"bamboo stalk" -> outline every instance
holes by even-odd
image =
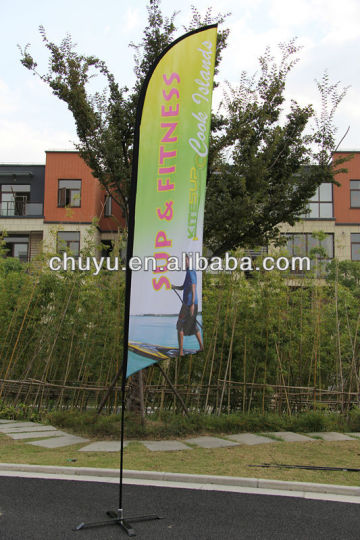
[[[213,330],[211,338],[210,343],[207,347],[207,351],[202,371],[202,375],[200,380],[199,387],[203,386],[203,382],[205,377],[206,370],[211,353],[212,346],[214,342],[216,343],[217,330],[219,322],[219,316],[220,308],[223,296],[221,293],[221,297],[218,303],[216,316],[215,323],[213,326]],[[197,408],[200,409],[200,398],[201,396],[199,391],[198,396]],[[212,373],[213,362],[210,368],[210,373]],[[212,378],[210,374],[209,380]],[[205,406],[205,412],[206,410],[206,404]]]
[[[291,408],[289,402],[288,394],[287,392],[283,374],[282,365],[279,351],[277,342],[276,344],[275,342],[276,351],[279,364],[281,377],[283,381],[283,386],[282,388],[284,389],[287,406],[288,410],[289,416],[291,416]]]
[[[70,370],[70,364],[71,356],[76,328],[74,324],[73,329],[71,336],[70,344],[68,353],[65,371],[64,378],[63,383],[64,381],[64,385],[66,384]],[[59,396],[58,403],[58,407],[60,408],[62,407],[63,397],[63,389]],[[78,310],[80,298],[80,296],[79,295],[78,300],[76,306],[76,313]]]
[[[222,391],[219,405],[218,410],[218,415],[220,415],[224,396],[227,375],[228,373],[230,362],[232,354],[233,341],[234,337],[235,329],[237,314],[237,307],[235,310],[233,323],[232,327],[232,331],[228,356],[225,373],[224,382],[222,389]]]
[[[175,385],[176,387],[178,383],[178,357],[176,357],[175,362],[175,375],[174,379]],[[174,392],[173,401],[173,405],[175,413],[176,413],[176,396]]]
[[[22,321],[16,340],[7,368],[5,372],[4,379],[6,380],[11,367],[15,352],[19,342],[20,338],[25,322],[33,297],[35,293],[37,283],[36,282],[33,288],[27,305]],[[0,389],[0,398],[1,398],[3,391],[3,384]]]
[[[211,384],[213,372],[214,362],[216,349],[217,339],[218,326],[217,324],[216,331],[216,332],[214,340],[213,351],[211,363],[209,378],[207,388],[206,398],[205,402],[204,411],[206,412],[208,408],[208,406],[210,391]]]
[[[220,377],[221,371],[222,369],[223,355],[225,340],[227,333],[226,334],[227,320],[229,315],[230,309],[230,299],[228,299],[228,303],[226,309],[225,314],[224,329],[222,342],[220,355],[220,359],[218,373],[218,380]],[[216,398],[216,406],[218,409],[218,393],[217,391]]]
[[[46,380],[53,352],[58,338],[62,327],[62,324],[65,318],[75,286],[75,282],[74,282],[69,294],[67,301],[61,315],[59,323],[56,334],[50,349],[48,357],[46,361],[42,379],[44,381]],[[38,408],[41,409],[42,405],[44,392],[42,392],[39,403]],[[36,402],[38,396],[37,394],[35,401]],[[43,388],[45,389],[45,385]]]
[[[244,383],[243,394],[242,407],[242,411],[245,412],[246,400],[247,389],[246,384],[246,378],[247,358],[247,335],[245,335],[244,342],[244,346],[243,365],[243,379]]]
[[[254,390],[253,383],[255,382],[255,378],[257,369],[257,362],[256,360],[253,373],[252,384],[250,392],[250,394],[248,406],[248,411],[249,413],[251,409],[251,405],[253,394],[253,388]]]
[[[269,337],[268,326],[266,328],[266,338],[265,355],[264,374],[264,376],[263,383],[266,384],[267,376],[267,371],[268,351],[268,341]],[[265,410],[265,386],[264,386],[262,396],[262,414],[264,414]],[[267,325],[268,323],[268,317],[267,319]]]
[[[8,349],[10,344],[12,340],[13,332],[14,334],[15,329],[12,328],[16,319],[16,316],[19,310],[19,308],[21,301],[23,297],[23,294],[20,294],[16,303],[16,305],[11,317],[11,319],[9,325],[8,325],[6,334],[4,338],[4,348],[3,346],[4,353],[0,358],[4,366],[4,373],[8,364],[7,359],[8,353],[7,355],[8,350],[5,354],[5,345],[8,345],[7,349]],[[2,368],[0,372],[0,377],[3,377],[3,373]],[[10,335],[10,331],[11,329],[11,333]],[[23,292],[22,290],[21,293]]]
[[[338,351],[339,372],[340,380],[340,384],[342,395],[341,410],[343,413],[344,407],[344,402],[343,398],[344,386],[343,372],[342,359],[341,348],[340,327],[340,323],[338,309],[338,262],[336,262],[336,266],[335,289],[335,305],[336,327],[336,331]]]

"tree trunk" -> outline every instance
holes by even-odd
[[[128,392],[126,409],[130,412],[139,414],[141,418],[142,423],[144,422],[145,418],[144,398],[143,383],[142,370],[132,375],[129,381],[129,388]]]

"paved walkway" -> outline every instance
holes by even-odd
[[[332,441],[346,441],[360,439],[360,433],[349,433],[323,432],[304,434],[299,434],[291,432],[271,432],[259,434],[248,433],[230,434],[222,437],[204,436],[182,440],[148,441],[135,441],[143,445],[151,451],[175,451],[190,450],[198,447],[207,449],[245,445],[274,444],[282,441],[289,442],[312,442],[317,440]],[[0,419],[0,432],[15,440],[22,440],[27,444],[48,448],[59,448],[82,443],[90,443],[88,439],[68,434],[51,426],[34,423]],[[120,447],[120,441],[96,441],[81,447],[78,451],[87,452],[118,452]],[[126,441],[126,446],[133,441]]]

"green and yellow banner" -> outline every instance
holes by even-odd
[[[145,82],[138,109],[137,133],[135,140],[132,194],[133,216],[129,226],[128,258],[132,257],[132,263],[127,275],[128,315],[128,348],[126,377],[162,359],[194,353],[202,349],[202,314],[201,272],[194,270],[195,255],[202,252],[203,221],[211,113],[211,108],[217,27],[213,25],[186,34],[169,46],[159,58]]]

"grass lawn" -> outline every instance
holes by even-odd
[[[272,463],[360,468],[360,440],[335,442],[316,441],[312,442],[293,443],[281,442],[251,446],[239,446],[226,448],[208,449],[195,448],[191,450],[168,452],[151,452],[139,443],[133,442],[125,449],[124,465],[125,469],[233,476],[276,479],[291,481],[310,482],[360,486],[360,473],[274,469],[248,467],[252,464]],[[114,468],[119,468],[119,452],[78,452],[83,444],[57,449],[46,449],[26,444],[22,441],[15,441],[3,434],[0,437],[0,462],[66,466],[80,466]]]

